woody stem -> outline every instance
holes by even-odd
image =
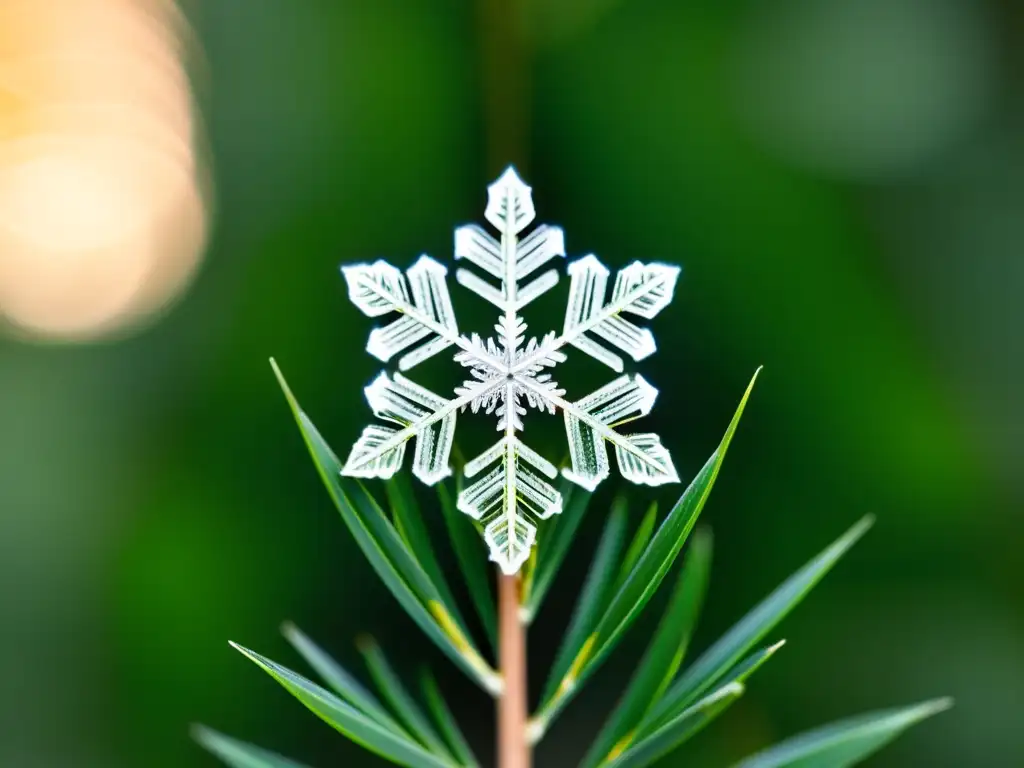
[[[497,768],[530,768],[532,763],[531,749],[527,736],[528,707],[527,688],[526,626],[520,616],[520,594],[521,582],[519,576],[498,575],[499,664],[504,683],[503,693],[498,701],[498,735]]]
[[[486,163],[490,172],[496,173],[512,162],[524,171],[529,157],[528,140],[530,121],[530,71],[531,59],[525,25],[523,0],[477,0],[478,42],[481,61],[479,73],[486,131]],[[521,578],[498,573],[499,666],[504,682],[503,693],[498,701],[497,730],[497,768],[531,768],[532,756],[527,734],[527,674],[526,627],[520,617]]]

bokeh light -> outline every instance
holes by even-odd
[[[184,57],[190,39],[185,21],[172,1],[60,0],[43,4],[27,0],[12,0],[0,8],[0,315],[24,333],[68,339],[92,338],[135,327],[178,295],[198,265],[206,240],[208,201],[204,170],[196,150],[197,127]]]

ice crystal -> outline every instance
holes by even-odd
[[[464,465],[465,478],[477,478],[459,494],[458,509],[482,522],[491,557],[507,575],[517,573],[534,543],[537,522],[562,511],[562,496],[551,483],[558,474],[554,465],[525,444],[521,436],[527,406],[550,414],[563,413],[570,452],[570,466],[563,470],[564,477],[592,491],[611,471],[606,443],[613,445],[621,475],[635,483],[654,485],[679,481],[670,456],[655,433],[623,434],[616,427],[650,412],[658,392],[638,374],[622,375],[575,402],[565,399],[566,391],[553,379],[552,370],[566,359],[565,349],[572,346],[622,374],[625,366],[620,351],[638,362],[656,351],[653,335],[623,315],[651,319],[671,301],[679,270],[671,265],[635,262],[619,271],[608,296],[609,270],[591,254],[569,264],[569,296],[563,330],[527,339],[527,325],[518,312],[559,282],[558,269],[538,270],[565,255],[562,229],[541,224],[522,236],[536,217],[530,189],[511,167],[489,187],[485,218],[501,235],[497,239],[477,224],[460,227],[455,231],[455,258],[475,266],[485,277],[464,267],[456,270],[456,282],[497,307],[501,312],[492,337],[460,333],[452,307],[443,264],[423,255],[405,274],[383,261],[342,267],[352,302],[371,318],[397,313],[398,318],[370,333],[367,351],[385,363],[397,357],[400,372],[455,346],[454,360],[469,370],[465,380],[447,400],[397,373],[383,373],[364,391],[376,417],[399,426],[366,426],[341,471],[350,476],[388,478],[401,468],[408,440],[416,438],[413,472],[428,485],[450,475],[449,461],[458,413],[468,410],[494,415],[501,436],[490,448]]]

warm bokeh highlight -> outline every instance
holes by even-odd
[[[10,0],[0,7],[0,316],[31,334],[76,339],[98,337],[135,324],[177,295],[199,263],[205,241],[207,210],[202,167],[196,153],[196,123],[183,53],[188,47],[188,27],[173,2],[113,0]]]

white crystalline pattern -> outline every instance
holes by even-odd
[[[424,255],[404,274],[383,261],[342,267],[352,302],[369,317],[398,316],[370,333],[367,351],[385,363],[398,355],[398,367],[402,372],[452,346],[455,360],[469,370],[466,379],[447,400],[398,374],[381,373],[365,392],[375,416],[395,426],[368,425],[354,446],[341,472],[350,476],[390,478],[402,467],[407,441],[416,438],[413,473],[430,485],[451,474],[448,464],[459,411],[493,413],[501,436],[489,449],[467,463],[463,473],[474,480],[459,494],[458,509],[482,522],[492,558],[506,574],[515,574],[530,554],[539,521],[562,511],[562,496],[551,483],[559,473],[554,465],[526,445],[521,436],[527,406],[551,414],[562,411],[570,450],[570,466],[563,470],[564,477],[592,491],[611,471],[607,443],[612,445],[621,474],[634,483],[657,485],[679,481],[670,456],[655,433],[622,434],[618,425],[650,413],[658,392],[639,375],[621,375],[599,390],[572,402],[550,372],[566,358],[566,348],[574,347],[622,374],[625,354],[637,362],[656,351],[652,333],[626,317],[651,319],[670,302],[680,269],[671,265],[635,262],[618,272],[608,295],[609,270],[591,254],[568,265],[569,297],[563,330],[527,339],[527,326],[519,311],[559,282],[558,269],[538,270],[565,255],[562,229],[541,224],[523,235],[536,216],[530,190],[511,167],[489,188],[485,219],[499,233],[497,238],[478,225],[461,226],[455,233],[455,257],[479,270],[457,269],[455,281],[500,309],[493,337],[460,333],[454,316],[443,265]]]

